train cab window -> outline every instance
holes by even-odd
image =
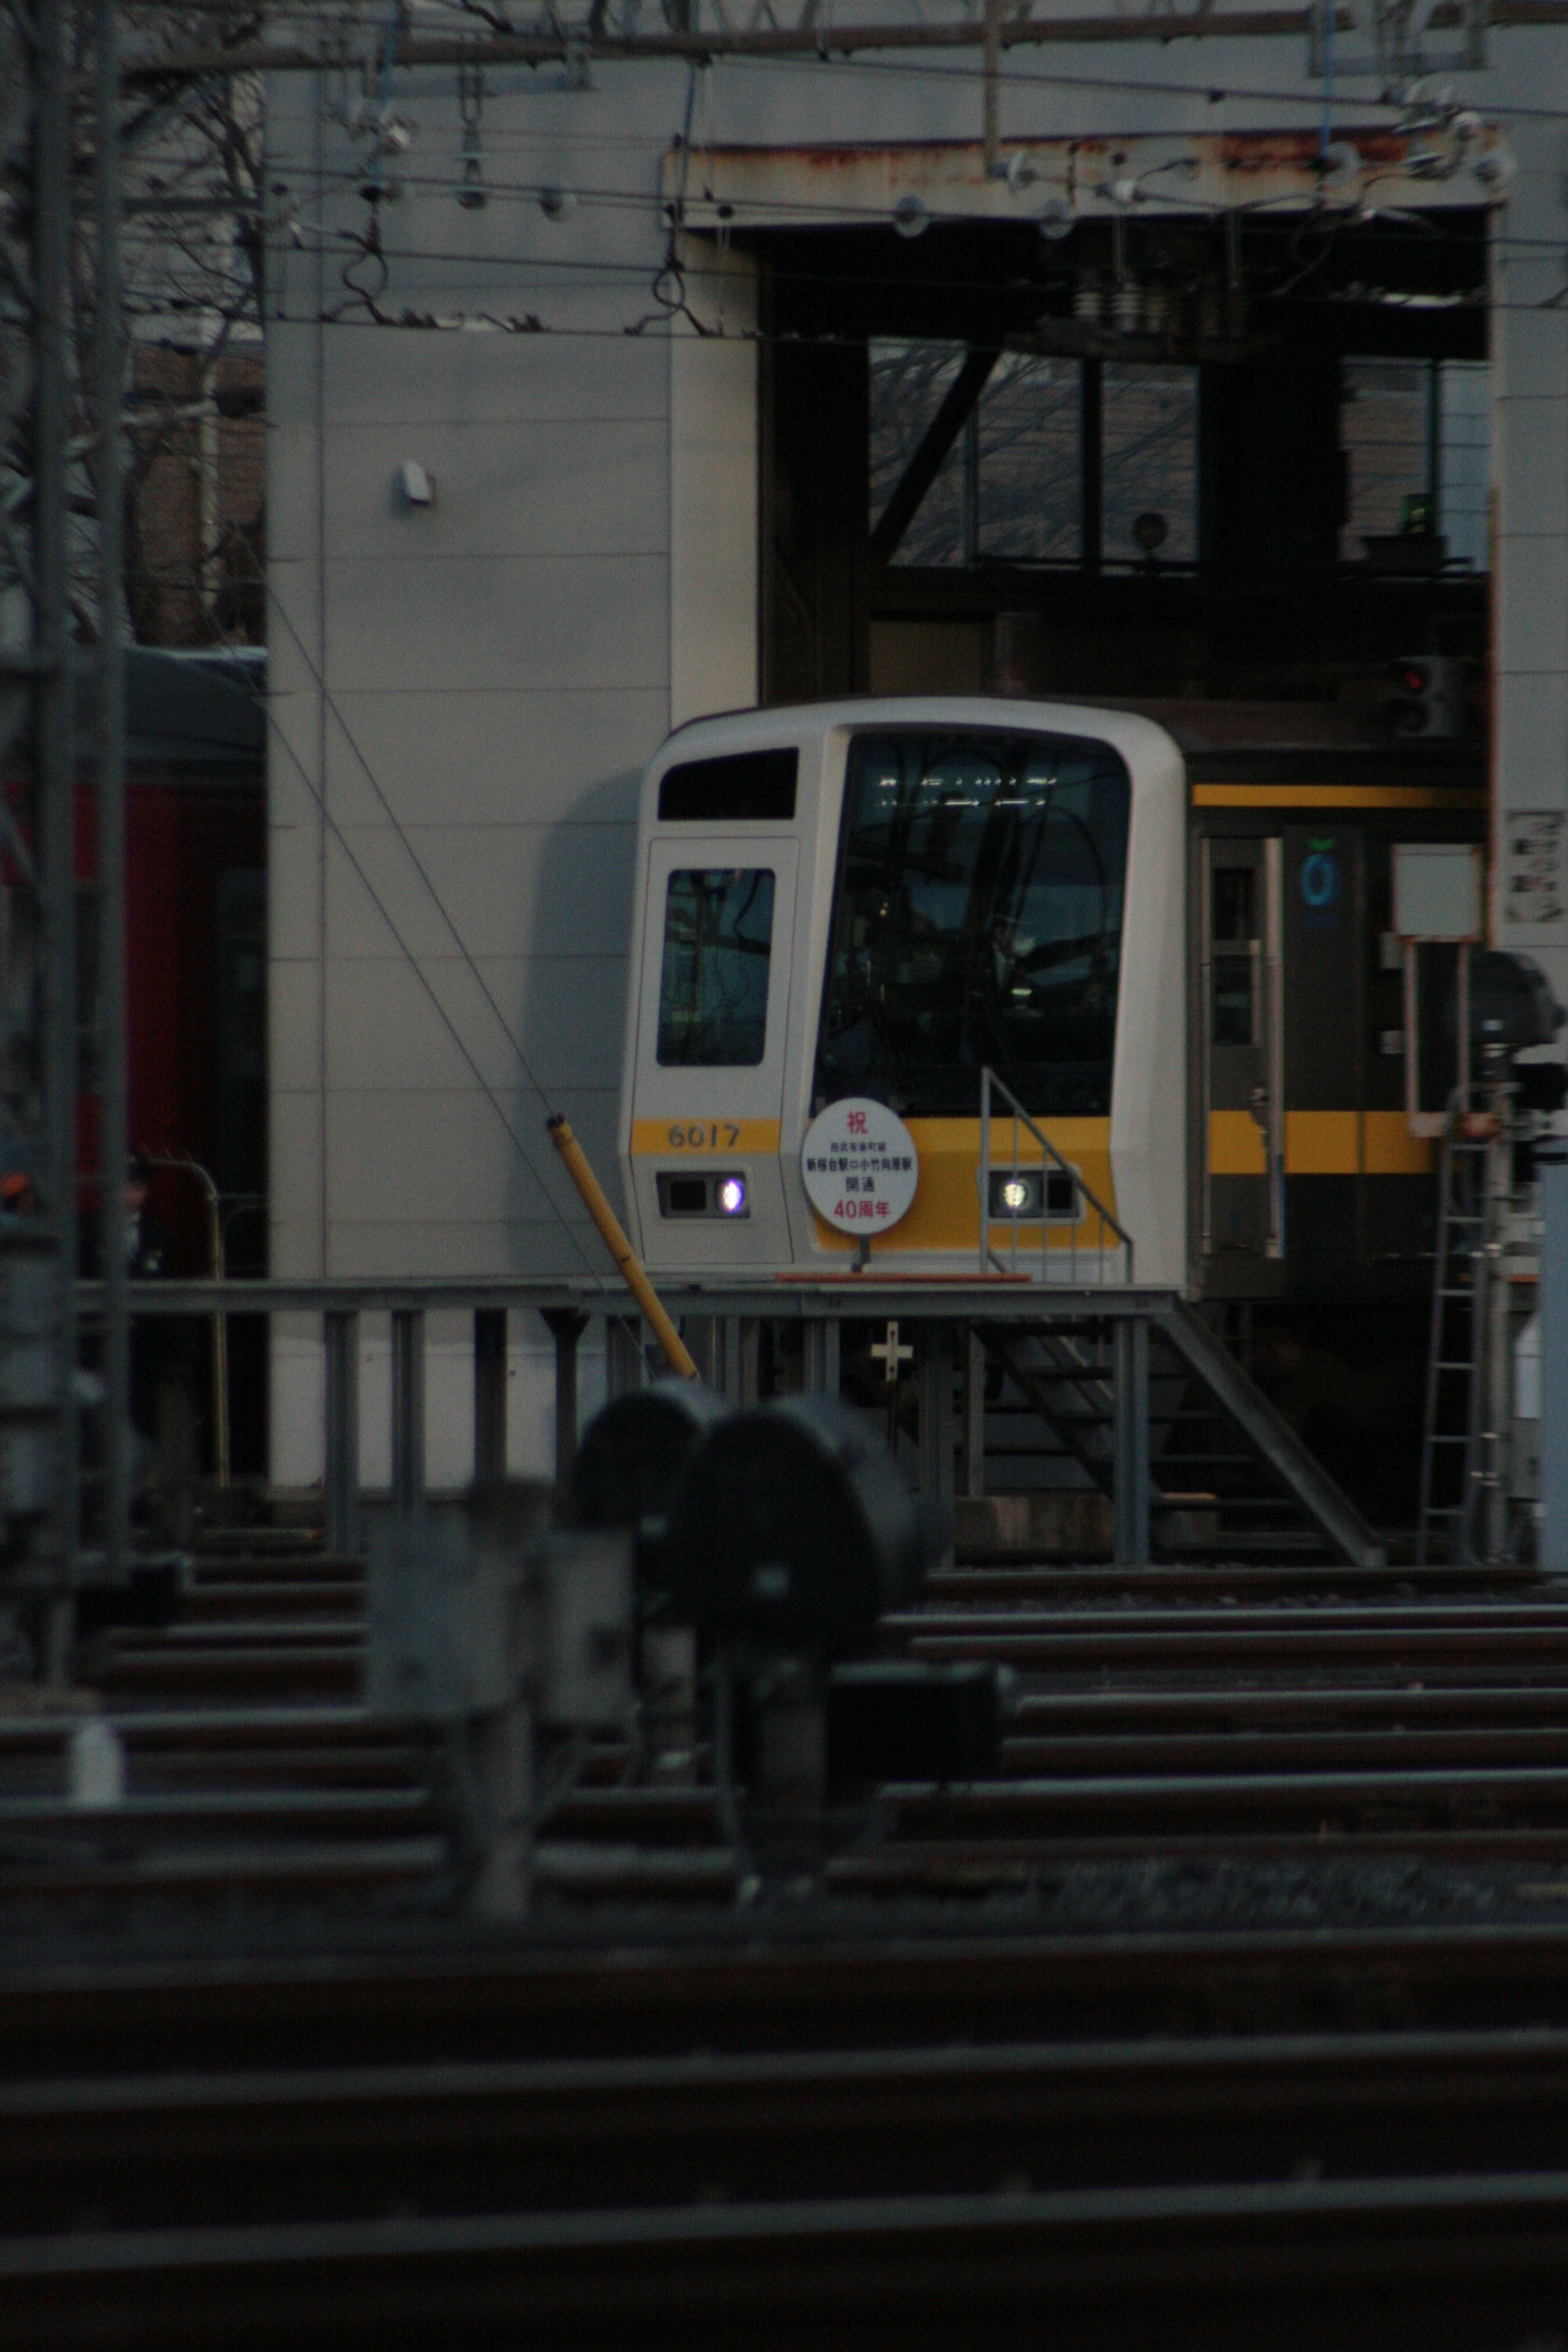
[[[670,874],[667,896],[657,1053],[660,1066],[755,1066],[763,1060],[775,877],[768,869],[691,869]]]
[[[712,822],[790,821],[795,816],[799,754],[796,747],[775,747],[679,763],[667,770],[659,781],[658,811],[660,821]]]
[[[850,744],[838,890],[816,1064],[816,1099],[869,1091],[913,1116],[974,1115],[982,1065],[990,1065],[1033,1113],[1102,1116],[1110,1108],[1131,795],[1127,768],[1110,745],[1078,740],[967,730],[859,734]]]
[[[1257,994],[1258,962],[1255,871],[1249,867],[1215,868],[1211,879],[1212,1034],[1213,1044],[1251,1045],[1257,1042]]]

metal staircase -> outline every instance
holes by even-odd
[[[1325,1557],[1371,1561],[1378,1548],[1372,1531],[1215,1334],[1189,1308],[1175,1301],[1150,1321],[1149,1414],[1152,1540],[1163,1556],[1246,1559]],[[1020,1323],[977,1327],[989,1367],[984,1410],[984,1452],[989,1491],[1033,1487],[1113,1496],[1115,1471],[1115,1370],[1110,1330],[1066,1331]]]

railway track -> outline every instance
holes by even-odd
[[[514,1930],[478,1930],[451,1910],[447,1821],[426,1744],[358,1706],[362,1590],[358,1570],[282,1542],[205,1555],[182,1623],[105,1639],[100,1684],[129,1761],[129,1801],[97,1811],[67,1804],[58,1781],[67,1723],[0,1720],[0,2347],[363,2345],[679,2344],[1005,2345],[1085,2345],[1490,2347],[1550,2337],[1568,2294],[1568,1601],[1521,1575],[1347,1580],[1344,1570],[954,1571],[884,1634],[890,1646],[1013,1664],[1020,1694],[997,1780],[884,1789],[846,1828],[822,1903],[768,1889],[747,1906],[711,1789],[621,1785],[625,1756],[605,1743],[537,1848],[539,1905]],[[1158,1927],[1116,1906],[1142,1872],[1203,1889],[1273,1870],[1284,1917]],[[1387,1913],[1437,1864],[1456,1870],[1459,1916],[1353,1924],[1375,1871]],[[1302,1893],[1340,1871],[1341,1913],[1288,1925]]]
[[[426,2345],[459,2326],[475,2344],[724,2340],[797,2345],[808,2326],[858,2344],[1036,2343],[1045,2297],[1054,2342],[1436,2346],[1468,2352],[1549,2327],[1568,2290],[1568,1936],[1023,1940],[936,1935],[809,1944],[778,1920],[726,1946],[397,1952],[34,1975],[0,1982],[0,2344],[25,2346]],[[1234,2010],[1338,2007],[1334,2030],[1237,2030]],[[1434,2023],[1443,2008],[1508,2010],[1510,2000],[1556,2012],[1550,2023]],[[1394,2031],[1357,2005],[1403,1992],[1412,2018]]]
[[[1043,1869],[1133,1854],[1173,1860],[1404,1853],[1462,1864],[1568,1863],[1568,1598],[1523,1570],[1350,1573],[1277,1564],[1264,1569],[959,1569],[937,1574],[925,1606],[885,1622],[886,1646],[937,1660],[988,1658],[1016,1671],[1021,1694],[998,1780],[967,1787],[889,1789],[843,1840],[828,1882],[842,1895],[1016,1888]],[[364,1583],[357,1563],[321,1557],[304,1536],[221,1535],[205,1549],[181,1619],[161,1633],[127,1629],[102,1641],[92,1675],[128,1757],[129,1801],[97,1812],[65,1801],[63,1723],[0,1717],[0,1906],[117,1898],[441,1901],[451,1886],[449,1822],[438,1759],[427,1738],[367,1717],[359,1704]],[[535,1853],[539,1892],[572,1905],[649,1901],[731,1903],[747,1868],[725,1841],[712,1790],[620,1787],[625,1753],[601,1745]]]

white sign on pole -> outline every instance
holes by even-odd
[[[807,1197],[819,1215],[834,1228],[868,1238],[890,1229],[907,1213],[916,1195],[919,1162],[911,1135],[902,1120],[884,1105],[869,1098],[850,1097],[830,1105],[811,1123],[802,1146],[801,1169]]]
[[[1503,921],[1508,937],[1526,930],[1546,943],[1560,940],[1568,917],[1568,819],[1563,812],[1505,812],[1500,827],[1503,853]]]

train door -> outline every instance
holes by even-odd
[[[1283,1256],[1283,1176],[1282,1007],[1280,980],[1282,845],[1280,838],[1209,838],[1203,843],[1202,902],[1203,1136],[1204,1139],[1203,1234],[1205,1256],[1262,1260]]]
[[[752,833],[743,837],[661,837],[651,845],[639,989],[631,1142],[633,1187],[648,1263],[672,1266],[737,1265],[790,1259],[789,1234],[778,1159],[795,900],[796,844],[792,837]]]

